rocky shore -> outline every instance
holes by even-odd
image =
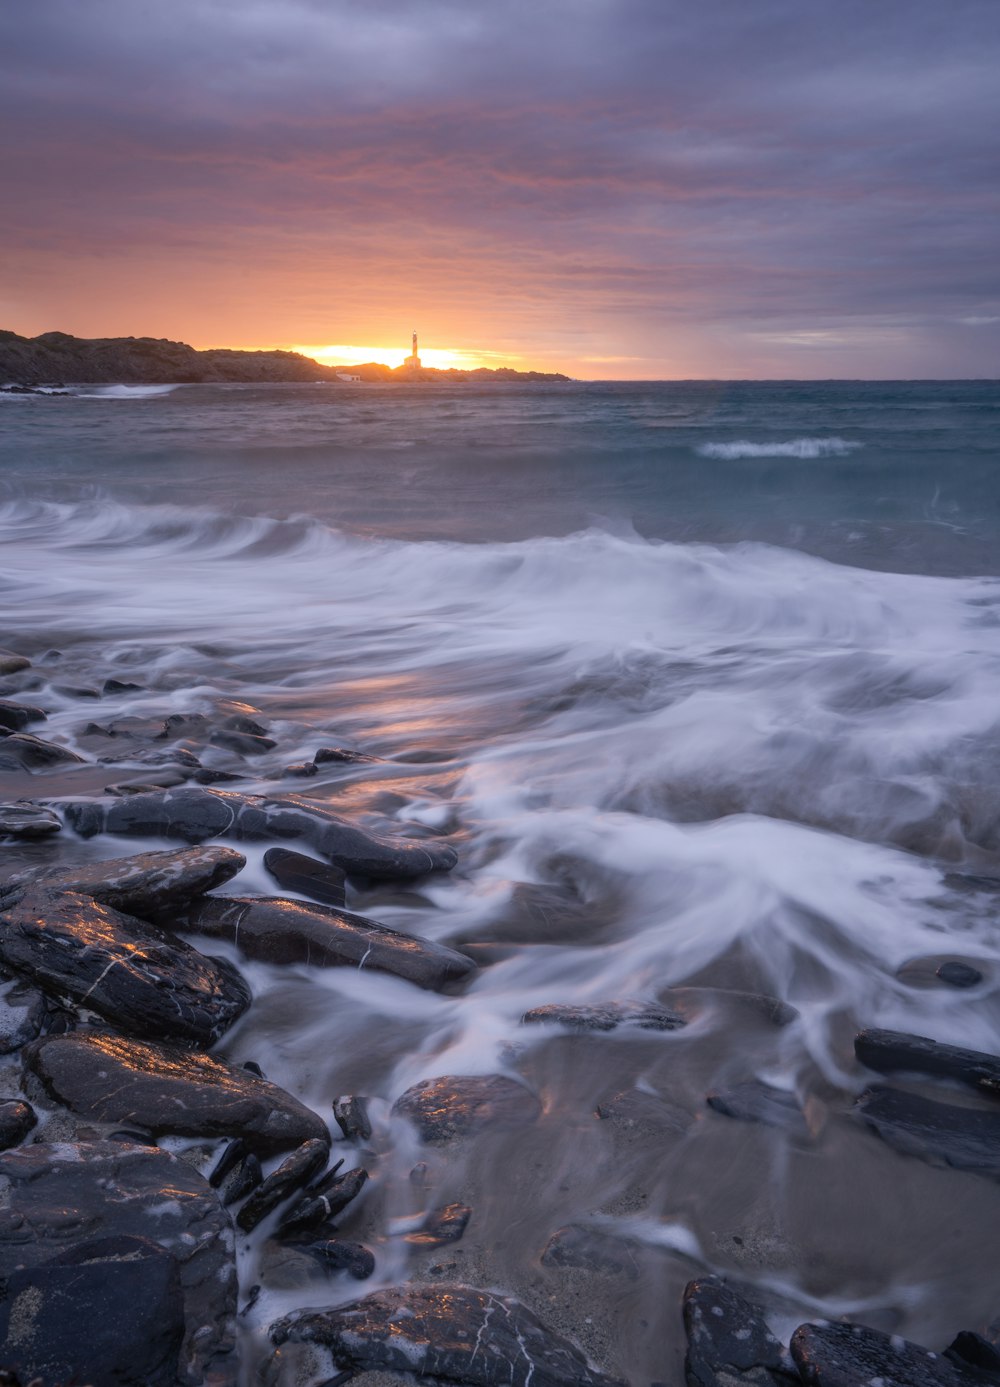
[[[46,700],[62,684],[57,651],[37,668],[21,653],[0,649],[0,1015],[0,1383],[60,1387],[68,1383],[186,1385],[439,1382],[494,1387],[625,1387],[610,1362],[596,1366],[566,1329],[504,1287],[460,1277],[453,1251],[477,1210],[458,1201],[429,1208],[405,1234],[413,1246],[443,1253],[425,1272],[357,1297],[327,1291],[382,1274],[382,1247],[365,1245],[366,1211],[392,1148],[414,1153],[409,1178],[416,1188],[428,1173],[420,1153],[454,1147],[483,1130],[531,1133],[544,1107],[529,1083],[510,1074],[452,1074],[412,1085],[377,1119],[365,1094],[329,1092],[321,1109],[268,1077],[254,1059],[238,1065],[218,1053],[236,1026],[252,1036],[255,966],[382,973],[442,1004],[469,986],[490,957],[401,932],[346,906],[356,885],[426,887],[459,866],[456,850],[438,834],[388,836],[286,787],[326,768],[365,760],[356,750],[329,744],[284,769],[272,793],[241,791],[255,757],[281,749],[256,708],[221,701],[207,714],[104,718],[81,714],[75,750],[45,736]],[[749,1288],[707,1276],[690,1281],[683,1298],[688,1387],[863,1387],[965,1387],[1000,1382],[1000,1323],[964,1326],[942,1353],[856,1322],[803,1322],[781,1335]],[[844,1108],[845,1121],[914,1159],[995,1180],[1000,1174],[1000,1057],[889,1030],[863,1029],[854,1040],[859,1071],[881,1076]],[[614,1037],[681,1032],[720,1005],[712,987],[674,987],[652,1005],[615,998],[593,1006],[543,1005],[524,1013],[524,1030],[614,1044]],[[542,1267],[629,1281],[639,1275],[627,1237],[596,1227],[566,1225],[537,1250]],[[704,1110],[809,1142],[813,1116],[795,1094],[746,1080],[704,1094]],[[599,1108],[593,1119],[646,1141],[693,1118],[634,1087]],[[794,1009],[772,996],[730,990],[722,1001],[779,1033],[799,1020]],[[912,962],[910,971],[956,989],[976,986],[975,968],[957,957]],[[243,1329],[260,1294],[284,1289],[296,1304],[265,1325],[266,1352]],[[287,896],[240,888],[252,843],[264,845],[263,870]],[[82,706],[142,689],[111,677],[101,688],[75,690]],[[88,791],[49,793],[59,772],[96,777]],[[104,836],[139,840],[133,854],[96,857]]]
[[[292,350],[255,351],[228,349],[197,350],[182,342],[145,337],[83,339],[61,332],[48,332],[29,339],[8,330],[0,330],[0,389],[32,392],[35,388],[87,384],[298,383],[324,382],[342,386],[344,369],[326,365]],[[392,368],[373,363],[348,369],[350,374],[368,382],[414,381],[456,383],[472,380],[559,382],[570,379],[560,374],[481,368],[469,371]]]

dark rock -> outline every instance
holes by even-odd
[[[241,1161],[248,1151],[246,1142],[241,1138],[236,1138],[227,1143],[215,1166],[208,1177],[209,1183],[214,1189],[220,1187],[225,1178]]]
[[[257,1061],[251,1059],[243,1062],[243,1068],[261,1078],[266,1078],[264,1071]]]
[[[868,1067],[882,1073],[911,1072],[956,1080],[1000,1097],[1000,1057],[981,1052],[948,1045],[926,1038],[888,1030],[870,1029],[861,1031],[855,1039],[855,1051],[858,1059]]]
[[[223,729],[232,731],[256,737],[265,737],[270,728],[244,713],[236,713],[225,718],[222,724]]]
[[[242,755],[258,755],[273,749],[278,744],[271,738],[218,728],[210,736],[211,743]]]
[[[29,733],[17,732],[0,740],[0,770],[36,770],[69,763],[83,763],[85,758],[65,747],[35,737]]]
[[[736,1007],[756,1014],[781,1028],[795,1021],[799,1015],[797,1009],[780,999],[767,994],[738,990],[691,986],[666,989],[660,996],[661,1002],[675,1009],[690,1020],[711,1007]]]
[[[631,1088],[620,1092],[601,1102],[595,1112],[600,1120],[608,1121],[626,1136],[659,1139],[664,1136],[683,1133],[688,1130],[694,1121],[693,1114],[659,1095],[640,1088]]]
[[[24,657],[4,648],[0,648],[0,675],[7,675],[16,673],[31,667],[31,661]]]
[[[211,897],[196,902],[174,922],[176,927],[235,943],[247,957],[275,964],[306,964],[318,967],[344,966],[390,973],[428,989],[437,990],[475,970],[471,960],[446,946],[394,931],[362,916],[320,905],[282,898]]]
[[[23,1051],[28,1068],[40,1079],[51,1097],[92,1120],[114,1123],[135,1121],[157,1136],[168,1133],[200,1137],[243,1136],[251,1150],[263,1155],[286,1150],[313,1138],[327,1141],[326,1126],[316,1114],[275,1085],[203,1053],[131,1040],[117,1035],[79,1032],[64,1036],[48,1037],[34,1042]]]
[[[620,1383],[590,1368],[578,1348],[550,1331],[528,1309],[514,1299],[460,1285],[398,1287],[379,1291],[357,1302],[326,1310],[299,1310],[274,1322],[269,1331],[275,1345],[297,1340],[318,1343],[330,1349],[336,1366],[356,1372],[384,1370],[460,1383],[467,1387],[623,1387]]]
[[[541,1113],[541,1105],[533,1093],[522,1084],[500,1075],[445,1076],[418,1083],[405,1092],[393,1106],[393,1113],[404,1117],[414,1123],[423,1141],[437,1143],[464,1136],[486,1125],[517,1125],[533,1123]]]
[[[996,1343],[973,1331],[960,1331],[945,1352],[945,1356],[960,1367],[972,1366],[994,1376],[1000,1383],[1000,1348]]]
[[[112,677],[105,680],[101,691],[105,695],[144,691],[144,686],[130,681],[123,681]]]
[[[263,863],[265,868],[283,888],[294,891],[321,903],[337,908],[344,907],[346,874],[338,868],[285,848],[271,848],[264,853]]]
[[[610,1275],[624,1275],[631,1281],[639,1278],[639,1268],[636,1258],[636,1245],[630,1241],[608,1235],[597,1230],[575,1225],[569,1225],[556,1231],[551,1237],[541,1255],[541,1261],[544,1266],[569,1267]]]
[[[334,1273],[345,1271],[354,1279],[364,1280],[371,1276],[375,1268],[375,1259],[373,1253],[360,1243],[335,1238],[328,1238],[312,1241],[303,1241],[293,1244],[317,1262],[325,1271]]]
[[[261,1185],[263,1180],[263,1174],[259,1158],[251,1151],[241,1159],[235,1167],[231,1169],[222,1181],[219,1188],[220,1198],[224,1206],[228,1207],[244,1198]]]
[[[168,740],[173,738],[196,737],[202,735],[208,730],[209,720],[205,714],[188,712],[168,715],[164,720],[158,740]]]
[[[36,707],[0,699],[0,728],[6,728],[13,732],[19,732],[31,722],[48,720],[44,711]]]
[[[154,926],[77,893],[56,891],[37,885],[27,890],[18,903],[0,916],[0,961],[57,996],[68,996],[136,1035],[175,1040],[207,1047],[214,1043],[248,1008],[252,994],[229,960],[208,958],[179,939],[167,936]]]
[[[866,1387],[875,1380],[883,1387],[973,1387],[984,1382],[983,1376],[972,1369],[959,1368],[941,1355],[901,1339],[866,1327],[840,1323],[802,1324],[791,1337],[790,1348],[803,1382],[818,1387]]]
[[[369,1180],[368,1172],[362,1168],[355,1168],[340,1176],[341,1161],[308,1191],[305,1198],[301,1200],[287,1213],[280,1226],[279,1232],[282,1236],[299,1233],[329,1223],[343,1212],[359,1195]]]
[[[319,771],[318,766],[312,762],[297,762],[285,766],[282,773],[286,776],[302,778],[311,778],[317,775]]]
[[[683,1314],[688,1343],[685,1370],[687,1387],[737,1387],[743,1383],[757,1387],[784,1387],[800,1380],[789,1355],[769,1329],[760,1311],[716,1278],[706,1277],[690,1282],[683,1293]]]
[[[51,1384],[74,1382],[130,1384],[134,1387],[176,1387],[184,1328],[184,1302],[178,1261],[157,1243],[140,1237],[110,1237],[77,1244],[60,1256],[44,1264],[14,1271],[7,1281],[5,1298],[0,1308],[0,1357],[24,1378]]]
[[[380,758],[342,747],[321,747],[314,753],[313,762],[318,766],[333,763],[368,763],[377,762]]]
[[[155,920],[161,914],[181,910],[195,898],[227,882],[245,866],[246,858],[234,849],[219,846],[148,852],[125,858],[33,869],[19,874],[0,885],[0,908],[8,908],[18,891],[33,882],[39,882],[50,888],[83,894],[125,913]]]
[[[88,686],[62,685],[53,685],[53,692],[65,697],[77,699],[97,699],[101,696],[98,689]]]
[[[0,838],[33,839],[45,837],[60,831],[62,826],[60,819],[52,810],[26,802],[0,804]]]
[[[365,1099],[357,1096],[344,1096],[334,1100],[332,1106],[335,1119],[345,1139],[352,1141],[368,1141],[372,1134],[372,1130],[366,1107]]]
[[[953,987],[963,989],[973,987],[983,980],[983,973],[978,969],[960,961],[951,960],[941,964],[936,971],[936,975],[944,982]]]
[[[235,783],[247,779],[243,774],[219,768],[204,768],[195,772],[192,778],[197,784],[207,786],[218,784]]]
[[[468,1224],[473,1209],[457,1202],[431,1210],[420,1229],[406,1236],[406,1241],[417,1245],[430,1246],[438,1246],[460,1241]]]
[[[72,1366],[79,1376],[48,1381],[136,1384],[146,1382],[145,1377],[93,1377],[81,1372],[90,1345],[125,1343],[133,1357],[125,1360],[126,1368],[142,1358],[174,1322],[169,1292],[158,1299],[149,1293],[154,1285],[169,1286],[169,1277],[159,1278],[152,1268],[139,1265],[146,1255],[156,1259],[160,1254],[135,1247],[133,1240],[152,1241],[174,1264],[183,1300],[183,1340],[173,1376],[149,1381],[198,1387],[205,1382],[228,1384],[234,1380],[233,1325],[237,1291],[231,1222],[206,1182],[192,1167],[161,1149],[109,1142],[28,1145],[0,1156],[0,1174],[11,1182],[0,1217],[0,1278],[42,1267],[67,1254],[81,1266],[93,1265],[94,1281],[80,1284],[74,1296],[81,1310],[103,1285],[116,1288],[113,1303],[93,1312],[84,1332],[78,1314],[68,1306],[66,1323],[76,1325],[78,1358]],[[134,1283],[119,1276],[120,1262],[130,1269]],[[47,1284],[43,1275],[44,1302],[59,1280]],[[95,1240],[110,1240],[95,1248]],[[10,1361],[5,1350],[0,1361]]]
[[[329,1154],[328,1142],[314,1139],[306,1142],[284,1160],[274,1172],[267,1176],[247,1201],[237,1216],[236,1222],[243,1231],[250,1232],[269,1214],[311,1179],[325,1164]]]
[[[106,794],[118,797],[123,797],[133,794],[144,794],[156,792],[162,789],[185,783],[186,777],[180,772],[166,772],[157,776],[155,780],[148,780],[140,783],[122,782],[116,782],[108,784],[103,787]]]
[[[37,1117],[30,1105],[23,1101],[15,1099],[0,1099],[0,1152],[19,1145],[36,1125]]]
[[[710,1092],[706,1099],[708,1105],[716,1111],[734,1119],[758,1123],[779,1128],[799,1137],[808,1137],[809,1131],[796,1094],[766,1084],[757,1080],[750,1080],[727,1089]]]
[[[557,1024],[571,1029],[589,1031],[612,1031],[620,1026],[646,1030],[667,1031],[686,1026],[684,1017],[659,1006],[634,1002],[613,1003],[580,1006],[552,1004],[532,1009],[522,1016],[522,1024]]]
[[[40,990],[21,980],[15,980],[0,987],[0,1054],[8,1054],[16,1051],[39,1035],[45,1022],[48,1008],[45,996]]]
[[[921,1096],[885,1087],[876,1087],[867,1091],[857,1100],[856,1110],[867,1125],[871,1127],[892,1147],[927,1160],[996,1177],[1000,1175],[1000,1113],[936,1102]]]
[[[178,838],[194,843],[221,835],[249,841],[301,838],[349,873],[377,879],[406,879],[439,870],[450,870],[458,859],[453,849],[433,840],[390,839],[364,831],[330,811],[322,803],[294,796],[270,798],[190,786],[156,795],[136,796],[106,804],[95,801],[69,802],[65,807],[67,822],[86,838],[100,832]]]

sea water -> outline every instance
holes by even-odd
[[[326,1116],[336,1094],[367,1094],[376,1120],[372,1191],[357,1229],[379,1259],[374,1286],[413,1277],[464,1280],[517,1294],[614,1372],[642,1381],[680,1381],[680,1291],[693,1274],[726,1273],[788,1323],[842,1313],[936,1347],[996,1314],[999,1193],[990,1181],[888,1149],[851,1114],[864,1079],[851,1050],[857,1028],[878,1025],[1000,1053],[1000,388],[990,383],[722,383],[534,385],[77,387],[69,396],[0,397],[0,642],[36,659],[31,698],[49,712],[45,735],[75,746],[95,707],[63,689],[128,679],[143,691],[103,698],[100,719],[208,710],[235,698],[259,709],[279,747],[245,765],[240,789],[305,793],[382,832],[446,836],[461,854],[456,872],[407,888],[352,889],[351,907],[402,930],[466,948],[483,967],[459,995],[440,997],[365,971],[246,966],[256,1003],[221,1052],[250,1059]],[[389,1109],[406,1087],[429,1076],[501,1072],[523,1079],[543,1101],[533,1129],[489,1132],[455,1151],[419,1152]],[[672,998],[691,1016],[684,1030],[577,1035],[519,1024],[532,1006]],[[756,1078],[796,1096],[805,1120],[793,1129],[737,1121],[708,1108],[705,1095]],[[638,1276],[554,1267],[539,1261],[550,1235],[573,1223],[627,1246]],[[425,1208],[460,1199],[474,1208],[463,1242],[430,1253],[404,1240]],[[912,959],[960,956],[985,975],[973,990],[914,985]],[[98,793],[115,772],[93,766],[18,780],[20,794]],[[379,758],[294,782],[283,768],[332,743]],[[0,848],[10,862],[75,852],[114,856],[139,849],[121,838],[74,846],[65,832],[58,847]],[[250,1354],[269,1318],[304,1299],[268,1291],[246,1323]],[[777,997],[799,1013],[781,1028],[739,993]],[[240,892],[275,891],[252,846]],[[359,1291],[336,1281],[306,1302],[345,1300]]]

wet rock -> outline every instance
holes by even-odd
[[[979,960],[970,960],[954,955],[929,955],[910,959],[897,970],[896,976],[910,987],[926,988],[939,987],[943,984],[961,988],[976,986],[984,976]]]
[[[65,747],[43,740],[24,732],[17,732],[0,740],[0,770],[41,770],[68,763],[84,763],[85,758]]]
[[[548,1330],[531,1311],[514,1299],[459,1285],[400,1287],[379,1291],[361,1300],[329,1310],[299,1310],[274,1322],[269,1331],[274,1344],[305,1341],[326,1345],[339,1368],[356,1371],[386,1370],[480,1387],[623,1387],[620,1383],[590,1368],[581,1352],[568,1341]]]
[[[0,961],[54,995],[69,997],[105,1017],[114,1024],[137,1035],[175,1040],[206,1047],[214,1043],[248,1008],[252,994],[229,960],[208,958],[179,939],[169,937],[154,926],[77,893],[56,891],[37,885],[26,891],[18,903],[0,916]]]
[[[82,1116],[109,1123],[136,1122],[157,1136],[170,1133],[198,1137],[243,1136],[249,1149],[263,1155],[287,1150],[313,1138],[327,1141],[326,1127],[316,1114],[272,1083],[203,1053],[127,1039],[117,1035],[78,1031],[68,1035],[42,1038],[24,1049],[26,1065],[41,1081],[49,1094]]]
[[[453,849],[433,840],[391,839],[362,830],[315,801],[293,796],[270,798],[188,786],[158,795],[138,796],[106,805],[98,801],[77,801],[65,805],[66,819],[81,836],[88,837],[100,832],[178,838],[195,843],[220,835],[251,841],[301,838],[348,873],[378,879],[404,879],[453,868],[458,858]]]
[[[323,1286],[330,1276],[345,1273],[357,1280],[366,1280],[375,1270],[374,1254],[360,1243],[338,1238],[299,1239],[295,1242],[268,1240],[261,1251],[260,1272],[265,1283],[271,1288],[305,1291],[312,1287]]]
[[[298,762],[287,765],[283,769],[283,775],[292,777],[305,778],[311,778],[315,776],[319,773],[319,768],[314,762]]]
[[[263,1176],[260,1160],[253,1152],[246,1155],[232,1168],[221,1182],[219,1188],[220,1199],[226,1207],[238,1202],[259,1188],[263,1181]]]
[[[474,1076],[445,1076],[424,1081],[413,1086],[399,1098],[393,1108],[393,1114],[405,1117],[415,1125],[424,1142],[439,1143],[467,1135],[484,1126],[529,1124],[535,1122],[541,1111],[541,1104],[531,1091],[518,1082],[500,1075]]]
[[[15,1099],[0,1099],[0,1152],[19,1145],[36,1125],[37,1119],[35,1112],[28,1103]]]
[[[31,722],[48,720],[44,711],[36,707],[6,700],[0,698],[0,730],[5,728],[12,732],[19,732]]]
[[[156,1243],[144,1238],[118,1237],[82,1243],[43,1265],[14,1271],[7,1282],[5,1299],[0,1307],[0,1357],[26,1381],[29,1377],[47,1384],[70,1382],[132,1384],[136,1387],[174,1387],[177,1381],[179,1353],[184,1334],[184,1304],[177,1260]],[[120,1313],[126,1303],[128,1315]]]
[[[936,970],[936,975],[945,983],[956,988],[963,989],[975,986],[983,980],[984,975],[979,969],[960,961],[950,960],[940,965]]]
[[[266,1177],[250,1197],[237,1216],[236,1222],[243,1231],[250,1232],[269,1214],[311,1179],[326,1163],[329,1153],[328,1142],[314,1139],[305,1143],[285,1159],[276,1170]]]
[[[468,958],[445,946],[392,930],[362,916],[291,899],[215,897],[197,901],[174,921],[177,927],[235,943],[247,957],[275,964],[306,964],[318,967],[350,967],[392,974],[435,991],[468,975],[476,967]]]
[[[313,762],[318,766],[333,763],[371,763],[376,762],[381,758],[353,750],[341,747],[321,747],[314,753]]]
[[[45,996],[40,990],[21,980],[13,980],[0,987],[0,1054],[13,1053],[38,1036],[45,1022],[48,1008]]]
[[[885,1087],[876,1087],[867,1091],[857,1100],[856,1110],[865,1123],[889,1144],[897,1149],[933,1162],[997,1177],[1000,1173],[1000,1113],[936,1102],[921,1096]]]
[[[541,1264],[551,1267],[570,1267],[608,1275],[623,1276],[630,1280],[638,1280],[639,1267],[636,1257],[637,1245],[627,1240],[614,1237],[594,1229],[573,1225],[568,1225],[556,1231],[549,1240],[541,1255]]]
[[[0,804],[0,840],[7,838],[31,840],[49,836],[61,830],[62,824],[57,814],[46,808],[26,802]]]
[[[683,1016],[662,1007],[634,1002],[613,1003],[580,1006],[552,1004],[530,1010],[522,1016],[522,1024],[555,1024],[575,1030],[594,1031],[610,1031],[620,1027],[629,1027],[646,1030],[667,1031],[677,1029],[687,1025]]]
[[[760,1311],[716,1278],[706,1277],[690,1282],[683,1293],[683,1314],[688,1343],[685,1371],[687,1387],[737,1387],[741,1384],[756,1387],[788,1387],[799,1382],[798,1374],[789,1355],[769,1329]]]
[[[861,1387],[877,1381],[881,1387],[975,1387],[984,1383],[984,1376],[972,1369],[964,1369],[950,1362],[943,1356],[899,1338],[866,1327],[840,1323],[823,1323],[801,1325],[792,1336],[790,1349],[803,1382],[818,1387]]]
[[[756,1014],[776,1026],[783,1027],[795,1021],[799,1015],[797,1009],[780,999],[767,994],[745,991],[693,986],[672,988],[660,993],[660,1001],[692,1020],[707,1009],[715,1007],[736,1007]]]
[[[125,913],[155,920],[160,915],[181,910],[195,898],[227,882],[245,866],[246,858],[234,849],[223,847],[193,847],[186,849],[148,852],[124,858],[33,869],[19,874],[0,885],[0,908],[7,908],[19,891],[32,883],[41,883],[50,888],[83,894]]]
[[[599,1118],[610,1123],[628,1137],[654,1138],[686,1132],[695,1120],[693,1114],[657,1094],[638,1088],[631,1088],[620,1092],[601,1102],[595,1111]]]
[[[882,1073],[911,1072],[956,1080],[1000,1097],[1000,1057],[981,1052],[948,1045],[923,1037],[888,1030],[870,1029],[861,1031],[855,1039],[855,1052],[859,1060],[868,1067]]]
[[[335,1119],[345,1139],[351,1141],[368,1141],[372,1134],[372,1130],[365,1099],[357,1096],[344,1096],[334,1100],[332,1106]]]
[[[338,868],[288,849],[272,848],[265,852],[263,860],[265,869],[284,888],[306,896],[315,901],[337,908],[344,907],[346,874]]]
[[[327,1273],[347,1272],[355,1280],[365,1280],[371,1276],[375,1268],[375,1258],[370,1249],[359,1243],[337,1238],[326,1238],[313,1241],[302,1241],[291,1245],[310,1257]]]
[[[226,717],[222,724],[223,729],[257,737],[265,737],[270,729],[246,713],[235,713]]]
[[[211,733],[209,741],[213,744],[235,752],[241,755],[259,755],[274,748],[278,744],[272,738],[224,729],[217,729]]]
[[[945,1352],[945,1356],[961,1368],[971,1366],[994,1375],[1000,1383],[1000,1350],[996,1343],[973,1331],[960,1331]]]
[[[31,661],[5,648],[0,648],[0,675],[14,674],[31,667]]]
[[[242,1138],[237,1138],[227,1143],[208,1178],[210,1185],[214,1188],[220,1187],[228,1174],[239,1164],[248,1151],[247,1145]]]
[[[107,695],[145,691],[143,686],[137,683],[129,681],[123,681],[112,677],[106,679],[102,687],[102,694]]]
[[[724,1090],[716,1090],[707,1095],[706,1101],[712,1109],[734,1119],[758,1123],[779,1128],[797,1137],[805,1138],[810,1134],[803,1113],[795,1094],[752,1079]]]
[[[463,1236],[473,1210],[468,1206],[456,1202],[433,1210],[428,1215],[420,1229],[416,1232],[406,1235],[406,1241],[413,1244],[425,1246],[439,1246],[459,1241]]]
[[[76,699],[99,699],[100,691],[96,688],[88,686],[61,685],[53,685],[53,692],[65,697]]]
[[[197,1387],[207,1381],[222,1387],[235,1381],[236,1368],[233,1341],[236,1283],[231,1224],[210,1187],[191,1166],[160,1149],[114,1142],[62,1143],[26,1146],[0,1155],[0,1175],[10,1181],[0,1213],[0,1276],[11,1284],[22,1271],[40,1270],[37,1283],[53,1337],[38,1346],[60,1342],[54,1310],[68,1283],[47,1271],[55,1262],[92,1270],[69,1294],[65,1323],[77,1331],[75,1376],[54,1381],[145,1383],[144,1377],[91,1376],[84,1372],[84,1353],[123,1346],[132,1356],[123,1360],[123,1370],[139,1362],[151,1381]],[[157,1363],[141,1358],[176,1325],[171,1290],[172,1274],[182,1299],[182,1340],[172,1376],[156,1377]],[[0,1351],[0,1361],[11,1362],[6,1349]]]
[[[362,1168],[355,1168],[342,1175],[338,1173],[343,1162],[338,1162],[336,1166],[310,1188],[305,1197],[301,1200],[287,1213],[280,1226],[279,1232],[281,1236],[300,1234],[329,1223],[343,1212],[359,1195],[369,1180],[368,1172]]]

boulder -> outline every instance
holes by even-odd
[[[0,909],[5,909],[30,883],[41,883],[50,888],[83,894],[125,913],[150,919],[181,910],[196,897],[227,882],[245,866],[246,858],[234,849],[218,846],[149,852],[122,858],[31,869],[0,883]]]
[[[868,1029],[860,1032],[855,1038],[855,1052],[859,1060],[868,1067],[882,1073],[911,1072],[955,1080],[1000,1097],[1000,1057],[938,1042],[928,1038],[882,1029]]]
[[[41,1371],[47,1386],[69,1381],[107,1383],[230,1387],[237,1375],[233,1341],[237,1288],[231,1222],[207,1183],[190,1164],[154,1147],[107,1141],[32,1145],[0,1155],[0,1175],[9,1181],[0,1210],[0,1272],[8,1292],[2,1323],[5,1330],[18,1323],[22,1331],[0,1349],[0,1362],[21,1368],[24,1380]],[[73,1377],[57,1375],[63,1353],[70,1353]],[[39,1318],[28,1318],[19,1304],[27,1295]],[[38,1332],[22,1332],[26,1322]]]
[[[1000,1178],[1000,1111],[989,1111],[937,1102],[918,1095],[886,1087],[874,1087],[862,1094],[854,1105],[862,1120],[892,1147],[929,1161]]]
[[[19,655],[5,648],[0,648],[0,676],[14,674],[31,667],[31,661],[25,657]]]
[[[611,1002],[598,1005],[572,1005],[550,1004],[530,1010],[522,1016],[522,1024],[553,1024],[576,1030],[591,1031],[611,1031],[621,1026],[645,1030],[670,1031],[687,1025],[684,1017],[663,1007],[635,1002]]]
[[[760,1311],[717,1278],[705,1277],[688,1283],[683,1296],[683,1314],[688,1343],[685,1372],[688,1387],[770,1387],[788,1387],[799,1382],[798,1374],[788,1353],[769,1329]]]
[[[31,840],[49,836],[60,831],[63,824],[56,813],[44,807],[26,802],[0,803],[0,840],[7,838]]]
[[[963,1368],[943,1356],[902,1339],[865,1327],[842,1323],[823,1323],[801,1325],[792,1336],[790,1348],[802,1381],[812,1387],[862,1387],[877,1382],[880,1387],[982,1387],[990,1378],[971,1367]]]
[[[361,1097],[350,1095],[334,1099],[332,1106],[335,1119],[345,1139],[351,1141],[366,1141],[371,1138],[372,1130],[365,1099]]]
[[[36,707],[0,699],[0,735],[4,728],[11,732],[19,732],[30,723],[36,721],[46,721],[46,715],[44,711]]]
[[[420,1082],[409,1089],[395,1103],[392,1113],[407,1118],[415,1125],[423,1141],[437,1144],[468,1135],[483,1126],[531,1124],[540,1116],[541,1104],[532,1092],[523,1085],[504,1076],[503,1075],[445,1076]]]
[[[264,853],[263,863],[265,868],[283,888],[306,896],[315,901],[338,908],[345,906],[345,873],[338,868],[285,848],[271,848]]]
[[[220,835],[250,841],[301,838],[346,872],[376,879],[405,879],[452,868],[458,859],[453,849],[433,840],[392,839],[364,831],[331,811],[320,802],[296,796],[277,798],[241,795],[234,792],[189,786],[156,794],[134,796],[108,804],[95,800],[71,802],[64,807],[68,823],[85,838],[101,832],[118,834],[178,838],[195,844]]]
[[[23,1101],[12,1099],[0,1099],[0,1151],[19,1145],[37,1124],[36,1114],[29,1104]]]
[[[348,967],[389,973],[435,991],[470,974],[476,968],[470,959],[446,946],[392,930],[363,916],[286,898],[210,897],[197,901],[173,922],[176,927],[234,943],[247,957],[275,964],[306,964],[318,967]]]
[[[514,1299],[460,1285],[392,1287],[334,1309],[300,1309],[270,1325],[272,1342],[305,1341],[327,1346],[337,1367],[354,1372],[381,1370],[431,1378],[473,1387],[624,1387],[621,1383],[591,1368],[578,1348],[546,1328],[531,1311]]]
[[[85,758],[65,747],[35,737],[29,733],[17,732],[0,740],[0,770],[38,770],[69,763],[84,763]]]
[[[88,1119],[111,1123],[136,1123],[154,1135],[171,1134],[200,1137],[244,1137],[248,1149],[265,1155],[293,1148],[310,1139],[328,1140],[326,1126],[316,1114],[272,1083],[208,1055],[175,1047],[141,1042],[112,1034],[81,1032],[45,1037],[24,1049],[25,1062],[52,1097]]]
[[[208,958],[180,939],[168,936],[154,926],[77,893],[58,891],[37,885],[26,890],[19,902],[0,916],[0,959],[6,966],[26,976],[49,993],[84,1004],[120,1028],[137,1035],[209,1047],[240,1017],[250,1004],[251,992],[229,960]]]

